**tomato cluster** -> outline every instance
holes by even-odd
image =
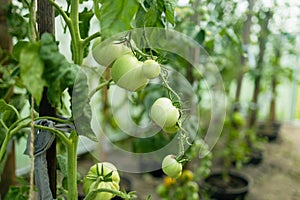
[[[184,199],[187,200],[198,200],[199,198],[199,193],[198,195],[199,190],[199,186],[198,186],[197,182],[195,182],[193,178],[194,178],[193,172],[189,170],[184,170],[181,174],[178,179],[175,179],[168,176],[164,178],[164,182],[163,184],[159,184],[156,189],[157,194],[163,199],[165,200],[169,199],[180,200]]]
[[[96,41],[93,46],[93,50],[92,53],[94,58],[99,64],[107,67],[111,67],[111,76],[113,81],[120,87],[129,91],[138,91],[143,88],[149,83],[149,79],[153,79],[159,76],[161,69],[160,64],[155,61],[150,59],[143,62],[139,61],[133,54],[130,48],[121,43],[112,43],[104,47],[101,45],[99,45],[100,41]]]

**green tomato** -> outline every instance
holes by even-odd
[[[184,182],[188,182],[192,181],[194,176],[192,171],[190,170],[183,170],[182,175],[181,174],[180,179]]]
[[[170,99],[163,97],[158,99],[154,102],[154,103],[151,108],[150,115],[151,119],[159,126],[164,129],[165,129],[166,132],[172,132],[177,128],[175,127],[178,121],[180,114],[177,108],[174,106],[173,105]]]
[[[102,177],[104,179],[108,174],[112,172],[112,174],[109,178],[112,180],[109,182],[113,182],[119,185],[120,179],[117,169],[113,164],[106,162],[101,162],[103,163],[98,163],[92,166],[85,177],[83,181],[83,191],[86,195],[89,191],[92,183],[96,182],[96,181],[98,177]],[[102,168],[103,166],[103,170],[102,172]]]
[[[89,192],[92,192],[93,190],[102,189],[100,188],[110,189],[114,190],[119,191],[119,188],[120,189],[118,184],[114,182],[107,182],[101,181],[103,182],[99,182],[96,186],[97,182],[93,182],[90,187]],[[108,192],[98,192],[94,199],[95,200],[108,200],[112,199],[115,195],[115,194]]]
[[[185,192],[182,187],[176,187],[173,195],[176,199],[180,200],[184,200],[185,198]]]
[[[198,184],[194,181],[190,181],[188,182],[187,182],[186,186],[188,191],[190,191],[194,193],[197,193],[199,189],[199,188]]]
[[[153,79],[159,76],[159,75],[161,71],[161,67],[160,67],[159,63],[155,62],[157,61],[151,60],[148,60],[144,61],[144,62],[142,66],[142,71],[145,77],[150,78],[148,79]]]
[[[186,199],[189,200],[199,200],[200,198],[198,193],[196,192],[189,194]]]
[[[113,81],[120,87],[130,91],[137,91],[143,88],[148,84],[149,80],[143,75],[142,70],[142,62],[138,61],[136,57],[130,54],[126,54],[117,59],[114,63],[112,67],[111,74]]]
[[[162,184],[161,184],[159,185],[158,185],[156,189],[156,193],[161,197],[167,197],[168,193],[168,188]]]
[[[246,122],[245,118],[243,116],[240,112],[234,112],[232,115],[232,120],[233,124],[234,124],[239,127],[244,126]]]
[[[101,38],[96,38],[92,48],[92,54],[95,61],[101,65],[106,67],[110,67],[115,60],[123,55],[132,53],[130,49],[126,46],[123,44],[113,44],[113,43],[103,46],[104,45],[100,45],[101,41]]]
[[[182,164],[178,162],[177,161],[175,156],[173,155],[167,155],[163,160],[162,165],[162,169],[164,173],[170,177],[174,178],[178,178],[181,175],[182,171]]]

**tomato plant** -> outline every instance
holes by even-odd
[[[101,43],[117,33],[140,27],[158,27],[163,28],[174,24],[174,17],[175,1],[146,1],[124,0],[113,1],[103,0],[94,0],[91,8],[85,5],[86,1],[72,0],[61,3],[51,0],[43,1],[42,4],[50,4],[57,15],[61,18],[64,32],[70,36],[70,42],[71,62],[62,52],[66,50],[61,50],[55,34],[47,33],[37,30],[37,21],[35,0],[21,1],[22,12],[13,5],[14,19],[24,22],[21,31],[13,31],[14,36],[18,39],[9,61],[15,66],[16,70],[12,70],[9,75],[15,78],[14,86],[23,89],[31,98],[26,101],[31,103],[30,115],[23,118],[15,107],[8,102],[1,100],[1,129],[5,134],[0,151],[0,161],[5,155],[6,148],[12,138],[25,128],[31,127],[31,138],[34,138],[34,131],[41,130],[53,134],[65,148],[60,153],[65,154],[65,159],[60,159],[60,168],[62,169],[65,181],[59,186],[63,196],[71,200],[78,199],[77,180],[77,150],[79,135],[85,136],[92,140],[96,140],[96,136],[91,127],[90,123],[77,125],[78,120],[90,122],[92,118],[90,100],[96,92],[113,83],[129,91],[138,91],[147,86],[149,80],[160,76],[160,63],[152,60],[151,53],[132,48],[129,44],[134,42],[125,37],[102,48]],[[106,171],[107,163],[93,166],[84,180],[86,199],[109,199],[116,195],[129,199],[134,198],[133,194],[119,191],[119,178],[114,169],[112,173]],[[104,79],[100,78],[99,84],[94,91],[89,92],[87,76],[82,72],[84,69],[83,65],[85,57],[89,54],[89,45],[95,39],[91,52],[96,62],[105,67],[111,67],[111,77]],[[53,116],[41,116],[38,111],[45,98],[54,112]],[[172,106],[170,112],[176,113],[176,120],[167,119],[167,124],[164,128],[173,128],[179,119],[179,111]],[[90,22],[94,16],[100,23],[101,28],[90,34]],[[20,28],[20,24],[15,23],[10,19],[11,31]],[[65,95],[69,95],[71,106],[66,110]],[[39,120],[45,120],[55,126],[49,126],[38,124]],[[34,153],[31,147],[30,155],[33,159]],[[38,185],[38,190],[43,190],[44,186]],[[166,84],[167,91],[172,89]],[[43,13],[37,10],[38,15]],[[128,42],[123,42],[126,38]],[[28,196],[32,195],[32,190]]]

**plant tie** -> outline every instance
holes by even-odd
[[[53,142],[55,138],[55,134],[52,133],[46,130],[35,129],[34,132],[34,153],[35,161],[34,159],[35,179],[35,183],[38,190],[38,199],[41,200],[53,200],[53,197],[50,189],[50,185],[49,181],[47,164],[46,155],[46,151],[49,149]],[[46,119],[41,120],[35,121],[35,124],[44,126],[52,128],[54,128],[54,122],[51,121]],[[26,149],[24,153],[25,154],[29,155],[30,153],[30,134],[27,140],[27,145]]]

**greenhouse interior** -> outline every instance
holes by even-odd
[[[300,2],[293,0],[71,0],[1,0],[0,7],[0,200],[108,200],[112,199],[163,200],[300,200]]]

